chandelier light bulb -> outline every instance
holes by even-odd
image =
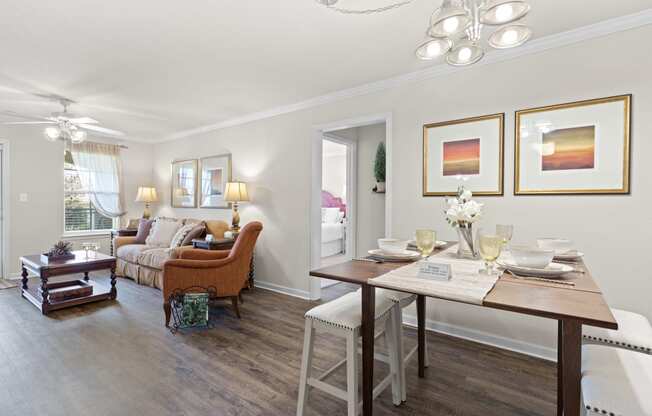
[[[72,143],[78,144],[82,142],[86,139],[87,135],[86,131],[80,130],[75,130],[70,134],[70,139]]]
[[[514,30],[507,30],[502,34],[501,39],[502,43],[507,44],[514,44],[518,39],[518,33]]]
[[[458,18],[456,17],[450,17],[443,22],[443,28],[445,32],[450,33],[454,33],[458,30],[460,23]]]
[[[511,20],[513,16],[513,8],[511,4],[507,3],[501,5],[497,7],[495,15],[497,20],[500,22],[506,22]]]
[[[529,12],[530,7],[526,0],[487,0],[483,8],[484,11],[480,19],[482,23],[490,25],[500,25],[516,21],[525,16]]]
[[[467,47],[461,48],[458,53],[458,59],[462,62],[467,62],[471,58],[472,52],[470,48]]]
[[[49,141],[53,142],[55,141],[61,137],[61,130],[57,127],[52,126],[50,127],[45,128],[44,132],[45,138]]]
[[[444,54],[450,50],[452,43],[449,39],[441,38],[427,40],[427,41],[422,44],[418,47],[415,53],[418,58],[424,60],[431,60],[436,58]]]
[[[511,25],[505,26],[497,30],[489,37],[488,42],[493,48],[500,49],[512,48],[523,44],[530,39],[532,33],[531,29],[524,25],[520,24],[515,24]]]
[[[446,59],[449,64],[455,66],[464,66],[473,64],[481,60],[484,55],[484,49],[470,41],[466,40],[461,42],[447,55]]]
[[[434,42],[429,44],[426,48],[426,53],[427,51],[428,56],[437,56],[441,54],[441,47],[439,43]]]

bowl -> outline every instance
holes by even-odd
[[[378,247],[383,251],[390,254],[401,254],[407,249],[408,241],[391,238],[379,238],[378,241]]]
[[[514,262],[519,266],[523,267],[538,268],[542,269],[548,266],[551,262],[555,254],[554,250],[550,249],[544,249],[536,247],[522,246],[512,246],[510,249]]]
[[[541,238],[537,239],[538,248],[549,250],[553,250],[556,255],[567,253],[573,249],[573,243],[571,240],[562,238]]]

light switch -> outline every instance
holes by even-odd
[[[28,194],[26,193],[20,193],[19,196],[19,201],[22,202],[28,202]]]

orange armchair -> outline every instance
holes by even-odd
[[[180,258],[166,261],[163,270],[163,285],[162,290],[164,302],[165,324],[169,325],[171,310],[169,299],[176,289],[185,289],[197,286],[215,289],[215,298],[231,298],[236,315],[240,318],[238,307],[238,297],[248,281],[251,260],[256,241],[263,227],[260,222],[250,222],[242,229],[234,245],[231,250],[211,251],[195,249],[185,250],[180,253]]]

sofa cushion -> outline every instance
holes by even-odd
[[[151,230],[152,225],[154,221],[149,219],[141,218],[138,225],[138,229],[134,243],[137,244],[145,244],[147,238]]]
[[[163,263],[167,260],[176,257],[174,249],[168,248],[151,248],[140,253],[137,260],[139,265],[150,268],[158,270],[163,270]]]
[[[193,239],[197,239],[201,238],[204,234],[206,230],[205,225],[204,223],[200,223],[202,224],[195,225],[195,227],[188,233],[184,239],[181,244],[181,246],[191,245]]]
[[[117,257],[131,263],[137,263],[138,256],[145,250],[153,248],[142,244],[126,244],[128,245],[123,245],[117,248],[116,253],[116,257]]]
[[[206,222],[206,233],[211,234],[215,237],[214,238],[220,239],[224,238],[224,234],[229,228],[229,224],[224,221],[218,220],[210,220]]]
[[[181,246],[187,235],[194,227],[195,229],[195,224],[186,224],[179,228],[172,239],[170,243],[170,248],[175,248]]]
[[[149,235],[146,240],[146,244],[149,246],[158,247],[169,247],[172,240],[178,229],[182,226],[182,222],[180,220],[168,218],[160,217],[155,220]]]

